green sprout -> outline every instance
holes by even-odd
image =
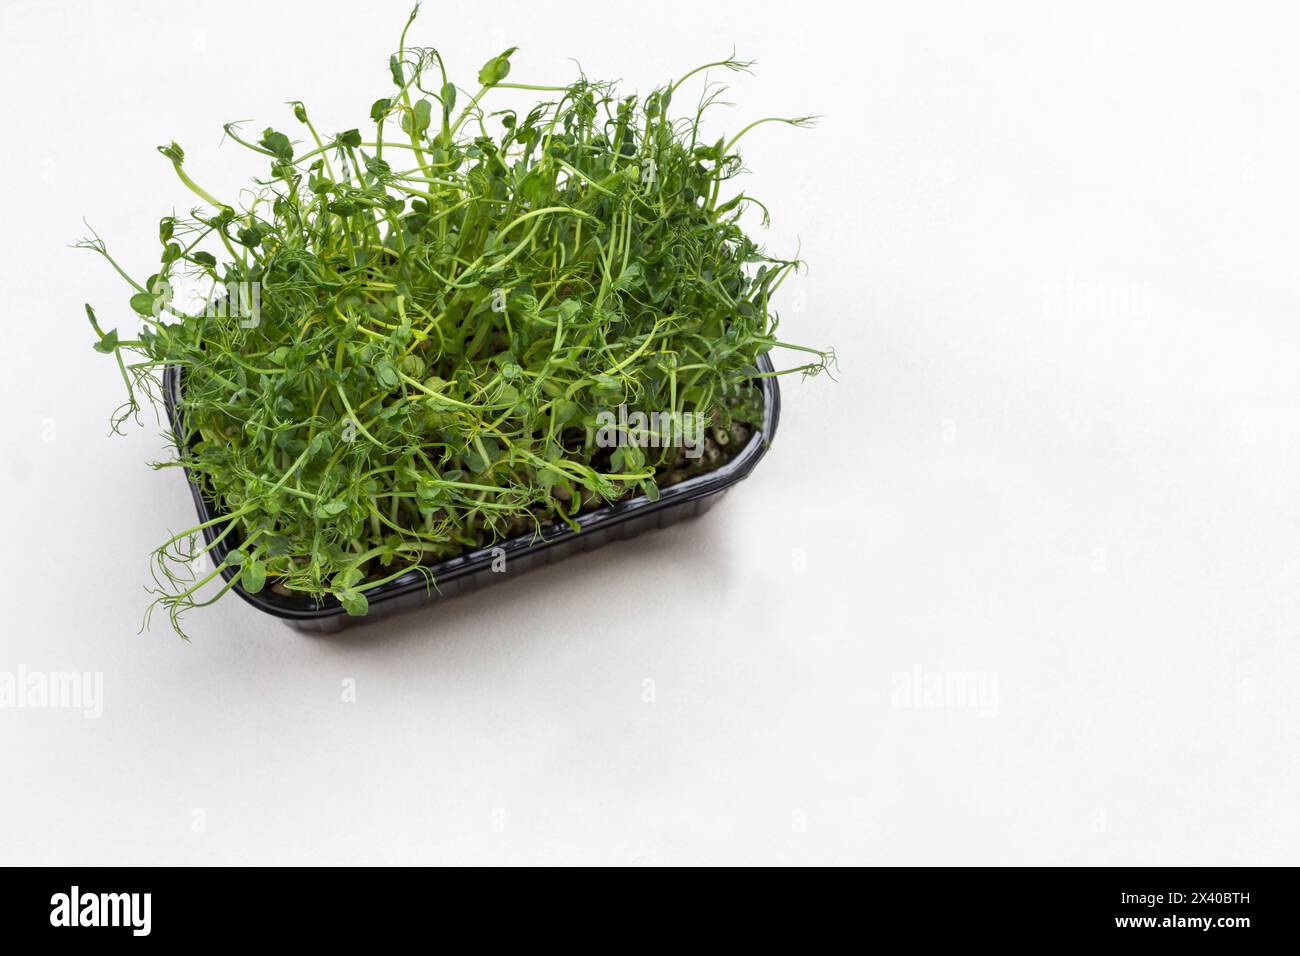
[[[565,87],[509,83],[513,47],[484,63],[472,92],[453,86],[437,50],[406,45],[413,12],[389,65],[393,88],[372,105],[368,123],[323,139],[300,101],[289,104],[305,139],[268,128],[255,137],[228,123],[226,136],[270,166],[238,207],[213,195],[192,178],[180,145],[158,147],[201,206],[160,220],[161,266],[143,284],[132,279],[95,235],[79,244],[103,256],[131,285],[130,306],[143,325],[135,340],[104,331],[88,305],[98,351],[115,355],[129,398],[113,417],[114,432],[140,411],[140,397],[161,408],[161,372],[176,367],[183,385],[175,458],[154,467],[184,467],[221,510],[219,516],[168,538],[153,554],[154,607],[162,606],[179,634],[184,611],[213,602],[234,586],[336,600],[353,616],[367,613],[367,592],[454,555],[575,518],[580,512],[639,492],[656,499],[661,488],[720,464],[763,418],[759,376],[826,371],[834,353],[780,342],[770,298],[801,263],[770,257],[737,224],[746,207],[768,210],[743,191],[723,200],[723,189],[743,171],[736,142],[763,122],[808,126],[813,118],[760,119],[729,138],[702,140],[702,118],[722,90],[710,83],[687,116],[674,119],[669,110],[685,82],[706,69],[746,70],[751,65],[728,57],[641,97],[582,76]],[[704,416],[709,450],[697,461],[678,448],[599,447],[591,440],[599,413],[620,404]],[[202,308],[181,309],[171,295],[181,281],[214,285],[219,294]],[[763,374],[757,359],[778,345],[810,355],[808,364]],[[524,111],[484,105],[505,91],[544,97]],[[199,561],[220,545],[229,549],[219,565]]]

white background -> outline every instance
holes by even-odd
[[[284,101],[302,97],[323,130],[355,127],[390,86],[386,66],[406,12],[404,3],[3,3],[3,286],[0,669],[102,671],[104,715],[0,708],[0,863],[561,863],[1296,864],[1300,412],[1295,21],[1278,4],[1060,4],[516,3],[427,4],[412,40],[441,48],[463,86],[489,56],[518,43],[512,80],[556,84],[583,69],[643,91],[732,49],[759,61],[754,77],[729,75],[735,109],[712,118],[719,135],[758,115],[821,113],[817,130],[764,127],[747,137],[748,189],[773,209],[765,241],[776,253],[800,249],[811,270],[783,288],[783,335],[839,350],[840,381],[786,379],[782,431],[763,465],[703,519],[568,561],[426,611],[326,638],[299,635],[231,598],[189,617],[190,645],[162,626],[138,635],[150,549],[193,517],[180,473],[146,468],[163,450],[152,419],[125,439],[105,437],[122,386],[112,361],[92,351],[81,303],[94,302],[106,324],[131,329],[126,286],[95,256],[66,248],[92,224],[128,268],[147,276],[157,256],[157,218],[191,202],[154,146],[176,138],[208,190],[231,195],[259,166],[221,137],[221,122],[245,118],[299,135]],[[932,681],[975,681],[982,696],[925,695]]]

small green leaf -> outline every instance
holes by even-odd
[[[310,457],[317,458],[324,456],[328,456],[332,451],[333,447],[333,443],[329,432],[323,431],[318,433],[311,441],[309,445],[310,450]]]
[[[349,616],[365,616],[368,611],[368,601],[364,594],[358,591],[349,589],[338,592],[336,596]]]
[[[245,563],[241,572],[240,581],[245,590],[249,593],[257,593],[261,591],[265,583],[266,575],[265,563],[260,560],[252,560]]]
[[[266,128],[258,144],[271,152],[284,162],[292,161],[293,151],[292,144],[287,136],[270,128]]]
[[[484,86],[492,86],[504,80],[509,73],[510,67],[509,57],[519,48],[511,47],[496,57],[486,62],[479,72],[478,77],[479,83]]]
[[[430,126],[432,114],[432,105],[428,99],[422,98],[415,105],[415,129],[418,135],[424,133]]]
[[[403,357],[400,363],[401,371],[406,375],[412,378],[418,379],[424,375],[427,367],[424,361],[419,355],[413,354],[408,354]]]
[[[119,339],[117,330],[113,329],[103,335],[93,346],[95,350],[105,354],[110,354],[116,349]]]
[[[570,400],[560,399],[554,403],[554,412],[555,420],[558,426],[562,427],[577,418],[581,411],[580,406]]]
[[[130,302],[131,308],[137,313],[143,316],[152,316],[156,298],[153,294],[145,292],[135,294],[131,297]]]
[[[376,366],[375,370],[377,378],[380,384],[386,388],[392,389],[398,385],[400,380],[398,372],[391,360],[385,356]]]
[[[181,147],[173,141],[166,146],[159,146],[157,150],[178,166],[184,163],[184,153]]]
[[[362,579],[364,575],[360,568],[354,566],[350,566],[345,568],[334,576],[332,583],[336,589],[345,590],[353,589]]]

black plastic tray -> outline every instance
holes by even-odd
[[[347,626],[368,623],[399,611],[474,590],[528,570],[683,520],[707,511],[727,489],[747,477],[766,452],[776,432],[780,411],[780,392],[775,376],[758,379],[764,398],[763,422],[740,451],[718,468],[663,489],[657,502],[641,494],[577,516],[578,532],[562,523],[451,558],[429,566],[433,584],[417,571],[365,592],[370,606],[367,616],[350,617],[333,598],[317,601],[307,596],[285,596],[267,589],[251,595],[237,583],[231,589],[256,609],[281,618],[300,631],[333,632]],[[181,375],[179,367],[167,366],[164,375],[164,393],[170,422],[178,443],[184,439],[181,426]],[[219,506],[204,495],[197,480],[185,469],[200,522],[205,523],[222,514]],[[209,551],[214,562],[220,565],[231,545],[228,538]],[[765,354],[757,363],[761,371],[772,372],[773,366]],[[209,545],[219,532],[210,526],[203,531]],[[504,554],[504,572],[492,570],[494,561]],[[222,572],[228,582],[237,570],[229,567]]]

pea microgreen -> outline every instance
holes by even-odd
[[[762,122],[809,126],[811,117],[755,121],[730,138],[704,139],[702,120],[722,89],[710,83],[683,118],[669,114],[685,83],[705,70],[747,70],[751,64],[731,58],[705,65],[642,97],[583,76],[564,87],[511,82],[512,47],[486,61],[472,90],[453,86],[439,52],[406,44],[415,11],[388,66],[393,88],[371,106],[367,123],[325,138],[302,102],[290,103],[295,131],[226,126],[226,137],[267,164],[239,207],[199,186],[175,142],[158,148],[201,205],[160,221],[161,265],[143,283],[133,279],[95,234],[78,244],[103,256],[131,286],[125,302],[143,326],[134,340],[104,329],[88,304],[97,350],[116,357],[128,398],[113,416],[114,431],[140,412],[142,399],[161,408],[160,372],[179,368],[183,389],[175,458],[156,467],[186,467],[222,514],[168,538],[153,554],[154,596],[180,634],[183,611],[210,603],[236,585],[337,600],[350,615],[366,614],[368,591],[455,554],[576,517],[582,509],[665,486],[721,462],[762,416],[757,376],[825,371],[834,353],[780,342],[770,298],[800,262],[770,257],[738,224],[745,207],[768,210],[742,191],[724,200],[721,193],[743,170],[736,142]],[[591,438],[599,414],[621,404],[706,417],[710,446],[697,462],[674,447],[598,447]],[[807,365],[761,374],[757,358],[779,344],[811,356]],[[206,282],[220,293],[202,307],[182,307],[173,294],[181,282]],[[488,109],[490,98],[539,96],[527,109]],[[198,560],[228,548],[218,566]]]

